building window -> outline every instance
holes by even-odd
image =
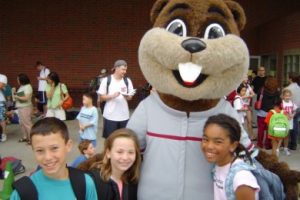
[[[277,68],[276,69],[277,63],[277,59],[276,55],[264,55],[262,56],[261,57],[261,62],[262,66],[264,66],[266,70],[267,75],[274,76],[278,75],[276,74]]]
[[[288,83],[288,76],[290,72],[300,74],[300,54],[296,55],[285,55],[284,58],[284,72],[283,83],[284,85]]]

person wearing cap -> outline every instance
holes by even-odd
[[[122,60],[117,60],[114,65],[113,70],[112,68],[113,74],[108,76],[103,79],[97,92],[100,97],[100,101],[106,102],[104,107],[103,116],[104,120],[103,133],[103,137],[106,138],[115,130],[122,128],[125,128],[129,119],[129,109],[127,101],[131,100],[133,95],[134,95],[134,91],[132,83],[130,79],[125,76],[127,71],[127,65],[126,61]]]
[[[7,79],[6,75],[2,74],[0,74],[0,124],[3,130],[1,135],[0,136],[0,142],[2,142],[6,141],[7,138],[5,133],[6,123],[5,119],[6,107],[6,98],[3,91],[5,87],[7,84]]]
[[[47,77],[50,73],[50,70],[41,63],[43,62],[37,61],[36,64],[36,68],[39,72],[39,76],[37,77],[38,83],[38,100],[37,107],[40,113],[41,112],[45,116],[47,112],[47,98],[46,91],[47,81]]]

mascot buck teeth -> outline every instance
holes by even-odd
[[[211,174],[211,165],[207,163],[199,147],[202,136],[203,125],[209,116],[223,113],[238,119],[236,111],[222,98],[240,84],[247,73],[249,64],[249,55],[247,47],[243,40],[239,37],[239,33],[244,27],[246,19],[243,9],[234,0],[158,0],[154,5],[151,12],[151,21],[155,26],[145,34],[141,41],[139,49],[139,59],[140,67],[146,79],[157,90],[137,107],[128,124],[128,128],[133,129],[137,134],[144,152],[144,157],[139,185],[138,200],[186,200],[213,199],[213,186]],[[285,187],[286,199],[297,199],[298,190],[297,185],[300,180],[300,173],[289,169],[285,163],[279,163],[277,159],[261,151],[257,158],[266,168],[279,175]],[[240,142],[251,151],[254,147],[244,130]]]
[[[203,127],[208,117],[222,113],[226,114],[238,119],[238,114],[223,97],[233,90],[240,84],[247,73],[249,62],[249,53],[246,45],[239,35],[246,22],[246,18],[243,10],[237,2],[230,0],[157,0],[151,11],[151,21],[155,26],[145,34],[141,41],[139,49],[139,61],[142,72],[149,83],[154,87],[157,92],[153,92],[150,96],[139,104],[128,123],[128,127],[136,132],[144,152],[144,156],[138,190],[138,200],[213,200],[212,165],[206,161],[200,147],[200,142],[202,138]],[[298,190],[297,185],[300,181],[300,172],[290,170],[286,163],[279,163],[277,159],[260,150],[256,158],[264,167],[278,175],[283,183],[287,200],[297,200]],[[254,157],[257,152],[248,137],[247,133],[243,130],[241,143],[252,152]],[[99,155],[86,162],[81,168],[88,169],[92,163],[99,159]]]

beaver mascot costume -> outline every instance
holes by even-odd
[[[140,103],[128,123],[128,127],[136,132],[144,154],[138,193],[138,200],[213,200],[213,182],[211,173],[212,167],[205,159],[200,149],[203,127],[208,117],[222,113],[226,114],[238,119],[237,113],[223,97],[237,87],[242,81],[248,71],[249,61],[249,55],[246,43],[238,36],[246,22],[245,14],[239,4],[231,0],[158,0],[154,5],[151,11],[151,21],[155,26],[145,34],[141,41],[139,49],[139,61],[141,69],[146,79],[156,89],[150,96]],[[285,187],[287,199],[297,199],[297,184],[300,180],[300,173],[289,169],[287,165],[270,156],[264,152],[260,152],[257,157],[260,163],[268,169],[279,175]],[[256,151],[246,132],[243,130],[241,142],[254,155]],[[82,165],[82,169],[87,169],[98,157],[94,157]]]

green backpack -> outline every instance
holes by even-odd
[[[269,124],[268,131],[269,135],[276,137],[283,138],[287,136],[289,131],[289,122],[287,116],[285,115],[283,110],[279,113],[278,114],[275,110],[271,110],[272,113],[273,111],[273,115],[271,117]]]

